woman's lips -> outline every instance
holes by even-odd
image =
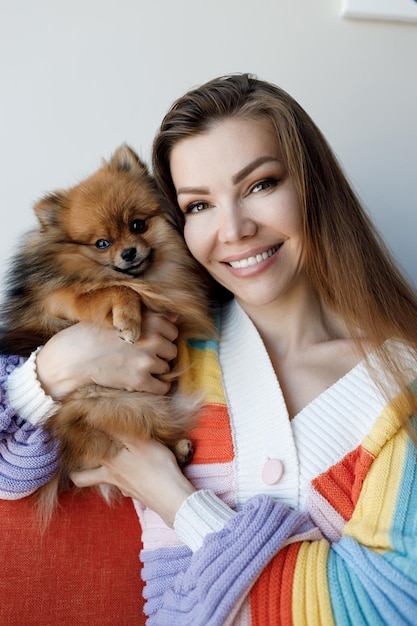
[[[282,244],[278,244],[267,250],[261,253],[256,254],[251,256],[234,261],[227,262],[233,269],[239,269],[244,268],[255,265],[264,261],[270,257],[278,251]]]

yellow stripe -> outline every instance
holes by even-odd
[[[392,439],[401,427],[401,421],[398,417],[409,413],[410,407],[403,393],[394,399],[382,412],[368,435],[363,439],[362,443],[363,447],[369,451],[373,456],[377,457],[380,451],[388,440]]]
[[[192,347],[186,344],[181,344],[178,350],[179,366],[185,372],[180,376],[179,387],[180,391],[187,395],[204,393],[204,402],[212,404],[221,404],[226,405],[226,400],[222,384],[222,377],[216,353],[211,349],[207,347],[203,350]]]
[[[385,443],[372,465],[364,482],[358,502],[351,519],[344,528],[343,534],[351,536],[360,543],[378,551],[383,551],[391,549],[390,538],[397,502],[396,497],[399,493],[407,449],[408,439],[404,430],[399,430],[392,439]],[[390,497],[384,497],[387,493]]]
[[[320,624],[320,626],[334,626],[327,576],[327,562],[329,551],[329,545],[327,541],[303,542],[298,554],[294,575],[292,604],[293,608],[293,626],[307,626],[313,624]]]

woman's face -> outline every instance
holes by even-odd
[[[265,120],[229,118],[215,124],[206,132],[181,140],[172,150],[170,162],[172,178],[176,189],[179,206],[185,215],[185,240],[192,254],[216,280],[233,293],[243,306],[266,306],[288,296],[304,284],[302,224],[298,200],[294,185],[282,161],[280,147],[272,126]]]

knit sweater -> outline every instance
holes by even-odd
[[[35,376],[35,361],[36,353],[25,363],[25,370],[20,369],[25,360],[21,358],[0,356],[0,498],[12,500],[27,496],[44,484],[53,476],[56,470],[56,444],[48,441],[44,432],[36,425],[40,420],[50,414],[54,409],[54,402],[42,390]],[[28,379],[30,384],[25,384]]]
[[[361,363],[319,396],[290,421],[281,390],[261,339],[252,323],[235,303],[225,309],[221,325],[221,341],[192,342],[180,347],[180,359],[185,369],[180,386],[185,393],[204,391],[205,407],[194,433],[195,455],[185,473],[199,490],[183,504],[175,520],[175,531],[168,529],[157,515],[135,503],[142,524],[144,549],[142,553],[145,606],[149,625],[279,624],[417,624],[417,455],[391,406],[386,404]],[[16,370],[6,383],[6,377],[20,361],[3,358],[0,382],[2,393],[2,463],[0,471],[0,488],[7,497],[19,497],[47,480],[54,468],[55,451],[46,442],[41,431],[29,423],[32,406],[36,418],[53,407],[40,389],[28,391],[24,400],[19,395],[19,376],[34,369],[29,363]],[[17,417],[10,406],[10,398],[27,417]]]
[[[290,420],[282,393],[262,341],[250,320],[235,303],[224,310],[220,342],[195,342],[183,347],[180,357],[187,371],[180,382],[184,391],[204,390],[206,405],[198,427],[192,432],[196,453],[185,473],[199,490],[186,501],[176,516],[175,532],[165,527],[158,516],[136,503],[143,530],[143,576],[146,584],[144,594],[149,626],[170,624],[203,626],[226,624],[270,625],[417,624],[417,454],[394,413],[372,381],[364,364],[360,363]],[[282,476],[262,472],[271,459],[281,463]]]

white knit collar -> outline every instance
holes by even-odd
[[[265,490],[255,467],[269,457],[277,457],[285,462],[285,478],[276,489],[275,496],[284,498],[291,506],[302,507],[306,482],[325,471],[358,445],[369,431],[386,403],[372,381],[363,362],[359,364],[311,402],[290,421],[283,394],[263,342],[255,326],[236,301],[232,301],[223,310],[219,356],[225,390],[231,417],[233,437],[238,456],[237,477],[238,500],[244,502],[253,490]]]

